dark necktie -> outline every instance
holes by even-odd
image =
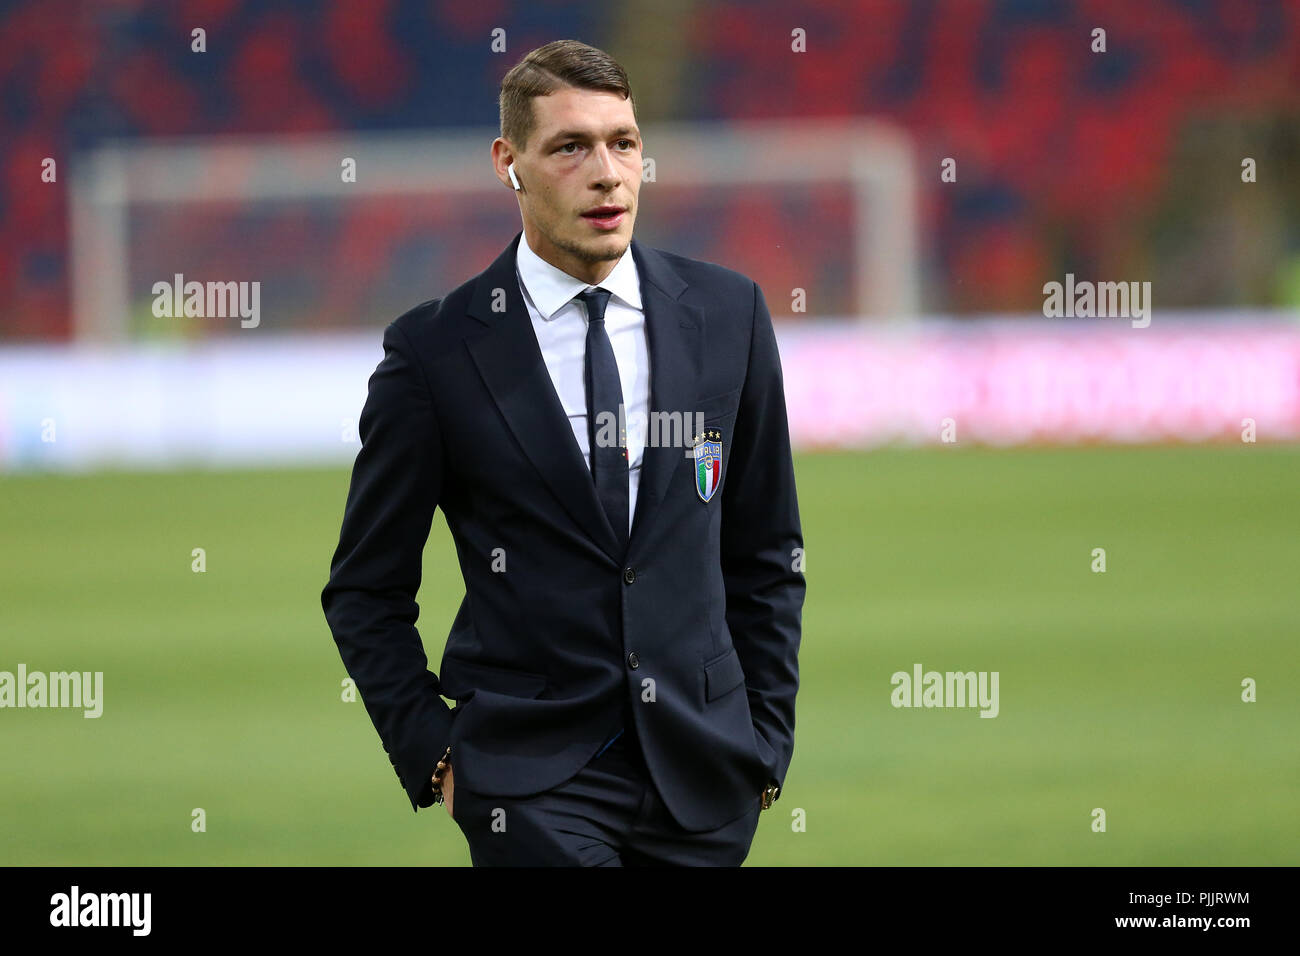
[[[629,520],[629,480],[625,433],[619,427],[619,408],[623,400],[619,375],[613,349],[605,327],[605,311],[611,292],[599,287],[580,292],[576,297],[583,300],[588,314],[585,366],[585,380],[589,445],[591,453],[591,468],[598,496],[621,545],[626,546]],[[598,439],[602,423],[613,421],[615,440],[602,446]]]

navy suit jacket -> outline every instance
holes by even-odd
[[[321,602],[335,640],[413,808],[432,805],[431,773],[449,744],[456,785],[489,796],[525,796],[555,787],[576,774],[620,727],[628,705],[653,780],[673,818],[691,833],[718,827],[751,808],[765,785],[784,780],[792,755],[803,599],[802,539],[778,350],[768,309],[757,283],[730,269],[630,243],[640,278],[648,338],[652,411],[690,413],[684,443],[647,447],[627,552],[621,551],[545,366],[514,269],[520,232],[491,266],[447,295],[415,307],[385,328],[383,358],[370,379],[341,533]],[[455,544],[465,587],[437,674],[431,673],[416,625],[422,554],[435,508],[441,507]],[[697,489],[697,469],[689,448],[697,413],[722,446],[721,478],[709,501]]]

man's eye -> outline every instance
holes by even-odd
[[[569,142],[560,147],[560,152],[566,149],[570,146],[574,146],[578,145],[574,142]]]
[[[618,141],[621,143],[626,143],[629,148],[633,148],[635,144],[632,141],[625,139]]]

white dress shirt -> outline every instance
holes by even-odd
[[[535,334],[557,395],[566,414],[578,446],[590,468],[591,461],[584,380],[587,325],[586,309],[582,301],[574,298],[579,292],[596,287],[572,276],[545,261],[531,249],[525,236],[521,236],[517,249],[516,270]],[[647,430],[650,380],[648,346],[638,273],[629,245],[611,272],[598,285],[611,293],[605,312],[605,324],[617,364],[625,409],[629,471],[629,534],[634,518]]]

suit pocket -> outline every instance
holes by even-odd
[[[444,656],[439,677],[442,695],[460,701],[470,697],[478,690],[514,697],[537,698],[547,686],[547,678],[543,675],[511,668],[485,664],[458,657]]]
[[[706,699],[707,703],[730,692],[743,683],[745,675],[736,650],[733,646],[724,654],[704,664]]]
[[[742,388],[738,387],[729,391],[696,400],[694,411],[700,416],[702,421],[707,422],[719,420],[734,414]]]

